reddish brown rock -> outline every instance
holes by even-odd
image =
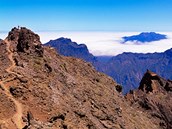
[[[16,48],[13,48],[18,52],[22,52],[30,54],[36,54],[40,56],[43,56],[43,48],[40,41],[40,37],[36,34],[34,33],[30,30],[25,28],[26,27],[22,27],[20,28],[14,28],[10,31],[8,36],[7,39],[12,42],[16,45]]]
[[[171,129],[172,127],[172,85],[172,81],[168,80],[166,80],[162,78],[156,74],[148,70],[141,81],[140,85],[138,90],[134,91],[132,91],[128,94],[127,94],[126,98],[132,102],[132,105],[138,106],[142,111],[146,112],[152,116],[149,117],[153,120],[151,121],[155,121],[159,124],[160,128],[167,129]]]

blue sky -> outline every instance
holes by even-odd
[[[108,30],[117,31],[172,31],[172,0],[0,0],[0,31],[9,31],[12,27],[20,25],[21,26],[25,26],[36,31],[59,30],[84,30],[94,30],[110,31]]]

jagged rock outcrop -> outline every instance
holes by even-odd
[[[60,56],[55,50],[50,47],[43,47],[35,34],[26,28],[15,28],[10,32],[8,37],[4,41],[0,42],[0,55],[1,69],[0,78],[1,76],[0,85],[0,128],[15,129],[19,128],[20,129],[62,129],[135,129],[156,129],[160,126],[155,122],[150,120],[149,115],[146,113],[141,112],[134,107],[130,107],[127,101],[123,97],[123,96],[116,91],[116,83],[109,77],[96,71],[90,64],[83,61],[82,60],[69,57]],[[37,45],[40,45],[42,56],[37,51]],[[18,49],[19,43],[22,49]],[[139,121],[141,117],[142,121]],[[118,88],[120,92],[120,87]]]
[[[148,70],[145,74],[143,78],[140,83],[139,89],[147,93],[152,92],[160,92],[166,90],[168,93],[168,91],[172,91],[172,84],[170,80],[166,80],[160,77],[156,74]]]
[[[148,70],[145,74],[141,81],[140,85],[138,90],[132,91],[128,94],[127,94],[126,98],[131,101],[132,105],[136,105],[135,106],[140,108],[140,110],[146,112],[151,115],[151,119],[154,121],[158,121],[157,122],[161,128],[166,129],[171,129],[172,127],[172,81],[168,80],[166,80],[162,78],[156,74]]]
[[[13,42],[14,45],[18,45],[15,48],[16,51],[19,52],[23,52],[29,54],[36,54],[40,56],[43,56],[43,48],[41,44],[40,39],[38,35],[33,33],[32,31],[25,28],[26,27],[21,27],[20,29],[14,28],[10,31],[8,36],[7,39],[12,42]]]

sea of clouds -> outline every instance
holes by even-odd
[[[45,43],[49,41],[49,40],[53,40],[62,37],[69,38],[73,41],[79,43],[77,44],[82,44],[82,43],[86,44],[89,50],[93,55],[98,56],[112,56],[120,54],[124,52],[144,53],[163,52],[168,49],[172,48],[172,32],[156,32],[158,33],[167,35],[167,37],[168,39],[146,43],[130,42],[122,43],[122,37],[126,36],[130,36],[139,34],[141,32],[107,32],[101,31],[103,32],[91,31],[82,31],[78,32],[74,31],[51,31],[47,32],[36,32],[38,35],[39,33],[42,43]],[[0,34],[0,38],[3,39],[7,36],[7,33],[1,32]]]

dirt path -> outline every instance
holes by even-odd
[[[12,71],[13,68],[14,70],[16,63],[15,65],[15,61],[13,59],[13,54],[10,49],[10,42],[9,44],[8,40],[5,40],[7,46],[6,47],[8,53],[8,57],[11,62],[11,66],[9,66],[6,70],[8,73],[13,74],[17,76],[22,76]]]
[[[22,113],[23,115],[22,111],[22,107],[21,103],[20,103],[13,97],[9,91],[9,90],[6,85],[5,83],[10,79],[6,80],[8,79],[1,81],[0,80],[0,84],[3,89],[5,93],[14,103],[16,107],[16,112],[14,116],[13,115],[12,120],[15,124],[18,129],[22,129],[23,128],[22,119]],[[15,68],[15,61],[13,59],[13,54],[10,49],[10,43],[6,40],[5,39],[6,44],[6,48],[8,53],[8,57],[11,62],[11,65],[5,70],[10,74],[14,74],[17,76],[19,75],[11,70]]]

